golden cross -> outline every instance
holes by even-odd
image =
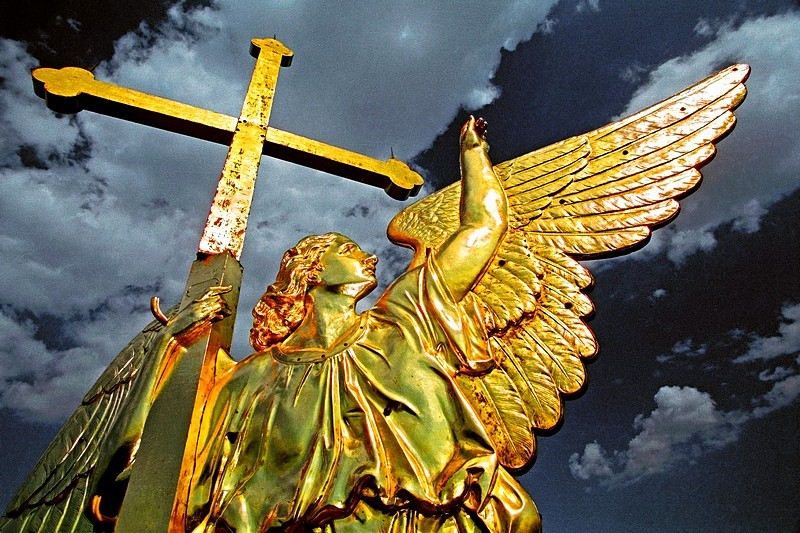
[[[217,191],[199,248],[201,253],[217,253],[228,250],[239,259],[257,171],[262,153],[281,159],[381,188],[394,198],[403,200],[418,193],[423,182],[421,176],[395,157],[382,161],[281,130],[268,125],[272,102],[280,66],[290,66],[292,51],[275,39],[253,39],[250,52],[257,60],[239,120],[233,117],[96,80],[91,72],[77,67],[35,69],[32,74],[36,94],[43,98],[52,110],[63,113],[74,113],[84,109],[230,146]]]
[[[419,192],[423,179],[398,159],[381,161],[279,130],[268,125],[274,92],[280,67],[291,64],[292,51],[275,39],[253,39],[250,52],[257,60],[239,119],[95,80],[91,72],[71,66],[60,70],[41,68],[33,71],[34,90],[55,112],[72,113],[85,109],[230,146],[198,249],[198,258],[192,265],[181,304],[184,308],[206,293],[211,287],[230,286],[231,290],[222,296],[234,314],[213,324],[207,335],[193,338],[191,345],[182,346],[169,368],[161,373],[167,377],[150,407],[115,530],[119,532],[158,531],[184,531],[188,491],[207,394],[213,385],[220,350],[230,350],[242,271],[239,262],[258,169],[262,153],[382,188],[393,198],[404,199]]]

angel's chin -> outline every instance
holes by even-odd
[[[359,298],[365,297],[375,290],[378,284],[377,279],[373,278],[371,281],[367,282],[362,290],[359,295]]]
[[[371,280],[363,283],[360,288],[355,298],[357,301],[362,299],[372,293],[377,286],[377,280],[378,279],[374,278]]]

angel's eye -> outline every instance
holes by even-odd
[[[345,243],[347,244],[342,245],[339,252],[340,254],[345,255],[351,253],[355,250],[355,244],[353,243]]]

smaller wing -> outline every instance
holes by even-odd
[[[509,228],[495,255],[463,304],[481,306],[496,367],[483,376],[459,375],[459,383],[491,434],[502,465],[517,470],[529,465],[535,453],[534,431],[552,429],[561,421],[563,397],[579,391],[586,381],[583,360],[597,354],[597,343],[583,319],[594,311],[586,292],[593,279],[575,258],[593,258],[624,252],[647,241],[653,227],[665,224],[678,213],[678,199],[692,191],[701,181],[697,168],[709,161],[715,152],[714,143],[726,135],[736,123],[732,112],[744,99],[749,66],[736,64],[652,107],[586,134],[573,137],[493,167],[505,188],[509,206]],[[460,183],[456,183],[404,209],[391,221],[387,233],[392,242],[415,249],[414,268],[429,249],[438,247],[459,225]]]
[[[92,505],[93,492],[102,473],[97,469],[109,464],[111,457],[103,457],[103,445],[123,410],[127,408],[131,391],[140,376],[146,358],[160,356],[153,347],[162,325],[154,320],[126,346],[103,373],[85,396],[81,403],[56,436],[8,506],[4,515],[0,520],[0,532],[58,532],[93,531],[93,526],[84,512]],[[177,310],[177,305],[166,314],[171,317]],[[129,465],[121,464],[120,471]],[[153,368],[160,367],[157,361]],[[130,460],[130,455],[122,459]]]

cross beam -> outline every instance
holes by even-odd
[[[96,79],[90,71],[75,67],[66,67],[61,69],[43,68],[35,69],[32,74],[35,93],[46,101],[47,106],[55,112],[70,113],[86,110],[224,145],[230,145],[238,121],[235,117],[107,83]],[[421,176],[400,160],[393,158],[383,161],[367,157],[354,152],[269,126],[262,154],[384,189],[393,199],[404,200],[418,193],[423,182]]]

